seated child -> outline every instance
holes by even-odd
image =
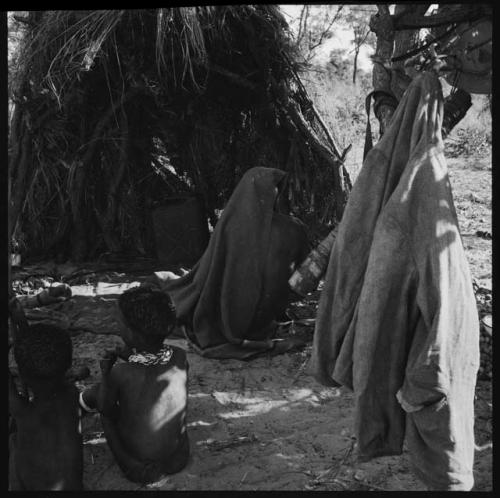
[[[109,446],[118,464],[128,479],[134,482],[149,483],[157,481],[169,474],[179,472],[187,463],[189,455],[189,444],[186,425],[187,389],[187,374],[188,366],[185,352],[181,348],[163,345],[163,341],[171,332],[175,324],[175,310],[169,297],[159,290],[142,287],[126,290],[119,298],[120,313],[126,327],[122,329],[122,337],[126,345],[124,349],[106,354],[101,362],[102,380],[100,384],[84,391],[80,399],[82,407],[88,410],[96,409],[100,412],[104,432]],[[126,361],[116,363],[117,355]]]
[[[44,324],[36,324],[29,327],[28,333],[19,334],[14,344],[14,355],[22,381],[28,386],[32,394],[32,399],[20,395],[9,370],[9,411],[15,422],[15,432],[10,434],[9,449],[9,489],[14,490],[82,490],[83,451],[77,388],[65,378],[66,371],[71,367],[72,357],[72,344],[69,335],[62,329]]]

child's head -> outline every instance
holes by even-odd
[[[14,356],[19,369],[20,374],[25,378],[45,380],[55,380],[59,378],[63,378],[66,371],[71,367],[72,361],[72,344],[68,332],[58,327],[41,323],[30,325],[27,331],[17,337],[14,346]]]
[[[118,302],[120,310],[126,324],[136,336],[140,336],[141,340],[149,345],[161,347],[163,341],[172,331],[175,325],[175,308],[169,295],[160,290],[147,287],[134,287],[121,294]]]

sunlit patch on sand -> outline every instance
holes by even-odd
[[[218,416],[224,419],[254,416],[266,413],[274,409],[279,409],[282,411],[289,411],[296,404],[301,403],[305,403],[316,407],[321,401],[317,394],[312,389],[304,388],[298,388],[296,389],[285,389],[272,393],[266,392],[256,396],[254,391],[251,396],[236,392],[225,392],[215,391],[211,394],[220,404],[226,407],[234,407],[234,410],[219,414]]]
[[[304,459],[306,455],[302,454],[286,455],[280,452],[274,454],[275,457],[291,462]]]
[[[89,433],[91,434],[84,435],[84,445],[97,445],[106,443],[106,439],[104,435],[104,432],[100,431],[99,432]]]
[[[166,477],[156,482],[152,483],[146,485],[146,488],[150,489],[151,488],[160,488],[165,485],[169,483],[169,477]]]
[[[103,444],[106,442],[106,438],[104,437],[99,437],[92,439],[85,442],[84,444],[87,445],[94,445]]]
[[[215,424],[218,422],[206,422],[202,420],[198,420],[200,421],[195,421],[187,424],[188,427],[209,426],[217,425]]]
[[[72,296],[95,296],[113,294],[120,294],[129,289],[140,285],[140,282],[136,281],[131,282],[123,282],[119,283],[105,282],[98,282],[95,284],[81,285],[77,285],[71,286]]]

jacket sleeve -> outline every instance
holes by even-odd
[[[451,379],[474,377],[479,362],[478,339],[478,318],[470,274],[457,228],[449,223],[448,229],[432,240],[420,261],[416,262],[418,270],[417,302],[419,313],[414,329],[406,370],[405,381],[400,393],[405,402],[413,406],[424,406],[435,403],[448,395]]]

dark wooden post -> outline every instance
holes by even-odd
[[[377,40],[375,54],[373,58],[372,84],[375,92],[382,92],[374,95],[374,109],[375,115],[380,124],[380,136],[382,136],[390,121],[397,105],[398,104],[382,96],[391,93],[391,77],[390,60],[393,54],[394,38],[394,28],[388,5],[383,5],[377,5],[378,13],[372,16],[370,22],[370,29],[376,34]]]

